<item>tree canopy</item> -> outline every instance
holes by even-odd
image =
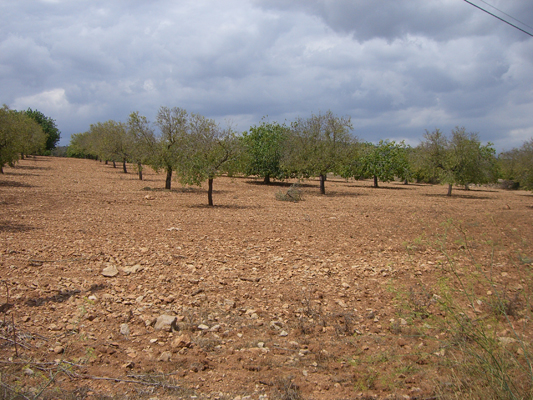
[[[242,136],[242,141],[244,146],[243,171],[246,175],[254,175],[264,178],[264,183],[269,184],[271,179],[284,179],[289,176],[288,172],[283,168],[281,163],[283,157],[284,147],[289,135],[289,127],[277,123],[263,122],[258,126],[251,126],[248,132],[244,132]]]
[[[55,120],[50,117],[45,116],[42,112],[29,108],[24,112],[39,124],[46,136],[46,140],[45,149],[49,151],[54,148],[55,148],[60,139],[61,132],[59,130],[56,125]]]
[[[320,178],[320,193],[325,195],[325,180],[329,172],[339,173],[350,154],[351,146],[354,139],[351,135],[352,125],[349,117],[339,117],[329,111],[324,114],[313,115],[307,119],[299,118],[291,124],[291,129],[283,162],[284,167],[291,173],[302,178],[307,178],[315,176]]]
[[[423,168],[428,177],[437,178],[440,183],[448,184],[448,195],[451,196],[453,184],[464,185],[467,189],[469,184],[482,184],[497,181],[498,173],[494,148],[490,142],[486,145],[482,145],[476,133],[467,133],[464,127],[453,129],[450,139],[438,129],[430,133],[426,130],[425,139],[419,146]]]

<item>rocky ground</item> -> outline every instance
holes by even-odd
[[[125,398],[276,399],[431,398],[437,394],[458,390],[449,368],[452,334],[444,327],[447,311],[442,307],[443,285],[449,288],[461,277],[478,297],[474,304],[461,303],[467,316],[491,315],[491,300],[497,292],[517,307],[513,314],[492,323],[498,337],[512,343],[515,332],[531,343],[531,323],[525,299],[529,289],[533,236],[533,195],[490,188],[455,189],[450,199],[444,186],[385,183],[375,190],[370,181],[327,180],[325,197],[318,194],[318,181],[304,181],[299,188],[304,196],[300,202],[279,201],[275,198],[289,189],[288,184],[266,186],[249,178],[216,178],[213,208],[208,208],[206,188],[181,188],[176,181],[172,190],[164,190],[164,176],[145,169],[143,182],[134,174],[96,161],[40,157],[26,159],[0,177],[0,392],[6,398],[17,392],[29,398],[96,398],[106,396]],[[490,273],[490,288],[478,276]]]

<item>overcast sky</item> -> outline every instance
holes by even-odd
[[[0,102],[18,110],[32,107],[55,119],[62,134],[61,145],[68,144],[71,134],[86,131],[91,123],[109,120],[126,121],[130,112],[138,111],[153,121],[160,106],[179,107],[213,118],[224,126],[229,120],[238,131],[246,130],[267,115],[270,121],[283,122],[329,110],[340,116],[351,116],[355,135],[361,139],[376,142],[381,139],[402,140],[417,146],[425,131],[439,128],[448,134],[454,126],[464,126],[468,132],[478,132],[483,142],[493,141],[499,151],[516,147],[533,137],[533,38],[461,0],[292,0],[104,0],[0,0]],[[533,0],[485,0],[510,16],[502,14],[481,0],[471,1],[533,33]],[[528,25],[521,25],[509,15]]]

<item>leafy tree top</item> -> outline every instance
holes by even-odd
[[[55,120],[50,117],[45,116],[42,112],[29,108],[24,112],[37,122],[41,127],[43,131],[46,135],[46,144],[45,149],[48,150],[55,148],[60,139],[60,135],[61,133],[57,127]]]

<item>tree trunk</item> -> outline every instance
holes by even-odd
[[[21,160],[24,160],[25,158],[24,153],[21,153]]]
[[[4,166],[0,164],[0,174],[4,174],[3,167]]]
[[[325,195],[325,186],[326,176],[322,174],[319,176],[320,180],[320,194]]]
[[[126,159],[123,159],[123,171],[126,175],[127,174],[127,170]]]
[[[172,170],[172,168],[171,167],[167,167],[166,171],[167,171],[165,187],[165,189],[170,190],[171,188]]]
[[[373,176],[374,184],[374,188],[378,188],[378,179],[377,175],[375,175]]]
[[[447,196],[451,196],[452,194],[452,184],[450,183],[448,187],[448,189]]]
[[[270,178],[269,174],[268,176],[267,174],[264,178],[264,184],[268,184],[267,185],[271,183]]]
[[[209,178],[208,181],[208,204],[209,206],[213,206],[213,195],[212,197],[213,189],[213,178]]]
[[[465,190],[471,190],[469,189],[469,185],[467,182],[464,186]]]
[[[113,168],[116,168],[116,163],[114,159],[113,162]]]
[[[142,171],[143,173],[142,167],[142,163],[139,162],[137,165],[138,165],[138,172],[139,180],[143,180],[143,176]]]
[[[105,160],[105,165],[108,165],[108,160]]]
[[[404,181],[404,185],[408,185],[409,183],[408,179],[406,178]]]

